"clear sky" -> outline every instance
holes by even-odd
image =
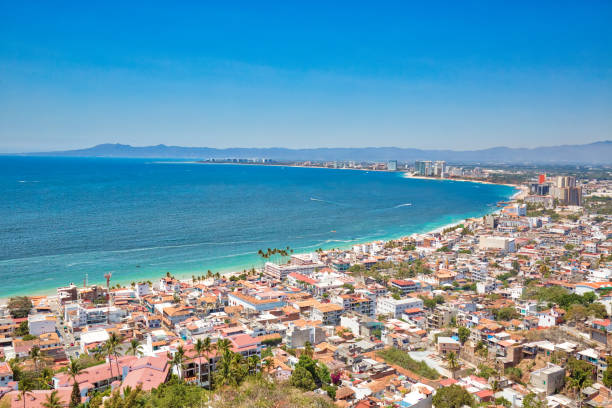
[[[162,144],[221,147],[284,147],[387,146],[466,149],[500,146],[532,146],[612,140],[612,1],[489,1],[301,2],[214,2],[96,1],[63,2],[7,1],[0,2],[0,152],[37,151],[86,147],[105,142],[145,145]]]

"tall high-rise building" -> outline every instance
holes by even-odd
[[[415,169],[417,174],[421,176],[429,176],[433,175],[433,166],[431,161],[424,160],[422,161],[415,161]]]
[[[569,176],[559,176],[555,179],[555,183],[552,187],[550,193],[556,199],[563,205],[569,205],[582,206],[582,191],[581,187],[577,187],[575,177]]]
[[[389,160],[387,163],[387,170],[392,171],[396,171],[397,169],[397,160]]]
[[[446,171],[446,162],[444,161],[435,161],[433,165],[433,175],[436,176],[442,177]]]

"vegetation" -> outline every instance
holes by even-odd
[[[578,360],[574,358],[570,358],[567,363],[567,368],[569,372],[569,377],[567,383],[568,388],[574,391],[577,398],[580,398],[583,389],[593,384],[594,369],[592,365],[587,362],[582,360]]]
[[[544,401],[541,400],[535,393],[531,392],[524,397],[523,402],[523,408],[544,408],[547,406]]]
[[[479,370],[477,374],[477,376],[484,378],[488,380],[490,377],[494,377],[498,375],[499,374],[497,370],[489,366],[482,364],[478,366]]]
[[[174,375],[170,380],[149,392],[144,392],[139,388],[134,389],[126,388],[123,393],[117,391],[94,395],[87,408],[198,408],[204,406],[211,408],[248,408],[253,407],[264,408],[287,407],[304,408],[308,407],[319,408],[333,408],[333,403],[329,398],[308,393],[291,386],[287,383],[277,383],[258,376],[250,376],[237,387],[223,387],[213,392],[205,390],[194,384],[187,384]],[[103,405],[101,401],[103,395],[110,395]]]
[[[585,312],[589,315],[600,317],[606,317],[605,306],[593,302],[598,298],[593,292],[588,292],[581,296],[574,293],[570,293],[565,289],[559,286],[541,287],[533,285],[529,285],[525,293],[524,297],[528,299],[538,300],[536,301],[556,304],[567,311],[570,311],[573,305],[580,305],[586,308]],[[575,314],[583,309],[574,309]]]
[[[612,387],[612,357],[607,357],[607,367],[603,375],[603,379],[602,380],[603,384],[607,387]]]
[[[503,308],[494,309],[492,310],[495,320],[502,321],[507,321],[520,317],[520,315],[516,310],[514,307],[501,307]]]
[[[335,387],[331,386],[331,376],[329,370],[325,364],[321,362],[318,362],[312,358],[312,349],[308,342],[304,351],[301,355],[298,362],[295,367],[289,382],[294,387],[299,388],[305,391],[312,391],[318,388],[324,388],[331,397],[335,396]]]
[[[606,215],[612,215],[612,197],[598,196],[592,196],[585,199],[584,205],[586,209],[590,212],[595,214]]]
[[[438,408],[460,408],[464,406],[474,406],[475,402],[472,396],[463,388],[455,384],[451,385],[451,386],[439,388],[433,398],[433,405]]]
[[[439,373],[434,369],[429,366],[423,361],[417,361],[413,359],[405,352],[396,348],[389,348],[378,352],[377,355],[385,360],[389,364],[394,364],[411,371],[427,379],[435,380],[439,378]]]
[[[307,393],[286,383],[276,383],[260,378],[251,378],[246,381],[237,390],[231,390],[225,389],[212,395],[210,406],[212,408],[249,408],[253,407],[262,408],[291,407],[292,408],[334,408],[333,402],[327,397]],[[165,407],[167,405],[157,405]]]
[[[27,317],[29,313],[33,306],[32,301],[27,297],[23,296],[14,297],[10,298],[7,307],[10,313],[13,318],[22,318]]]
[[[458,336],[460,341],[462,345],[467,341],[471,333],[471,332],[467,327],[463,326],[462,326],[458,328]]]
[[[25,336],[29,334],[29,328],[27,320],[20,323],[20,324],[14,331],[15,336]]]

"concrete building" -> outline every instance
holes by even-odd
[[[293,263],[281,265],[271,262],[266,262],[264,269],[265,274],[276,279],[283,280],[291,273],[295,272],[296,273],[308,275],[313,273],[316,269],[325,267],[325,265],[320,263],[301,263],[297,264]]]
[[[343,311],[343,307],[337,304],[331,303],[319,303],[313,306],[311,316],[313,320],[320,320],[323,325],[331,325],[335,326],[339,324],[341,315]]]
[[[541,369],[533,371],[530,376],[530,384],[540,392],[550,395],[557,393],[563,388],[565,377],[565,369],[562,367],[549,363],[548,362],[547,366]]]
[[[29,333],[35,336],[39,336],[46,333],[56,333],[56,319],[54,315],[50,314],[38,314],[28,316],[28,323]]]
[[[497,236],[480,236],[479,247],[482,250],[487,250],[494,249],[501,250],[505,252],[515,252],[516,250],[515,242],[514,238],[505,237]]]
[[[400,318],[404,310],[412,308],[423,308],[423,301],[418,298],[411,298],[395,299],[391,297],[380,297],[377,299],[376,312],[377,315],[386,315],[391,316],[394,318]]]
[[[433,165],[431,161],[415,161],[415,170],[418,175],[423,176],[432,176],[433,174]]]

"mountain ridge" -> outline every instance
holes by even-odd
[[[546,163],[569,164],[612,164],[612,140],[579,145],[564,145],[529,148],[511,148],[502,146],[476,150],[424,149],[389,147],[335,148],[316,148],[294,149],[278,147],[262,148],[223,148],[170,146],[163,144],[152,146],[134,146],[116,143],[106,143],[87,148],[61,151],[26,153],[20,155],[41,156],[98,157],[198,159],[211,159],[238,158],[245,159],[262,158],[280,161],[298,161],[302,160],[323,161],[378,161],[395,160],[406,162],[417,160],[445,160],[450,162],[473,163]]]

